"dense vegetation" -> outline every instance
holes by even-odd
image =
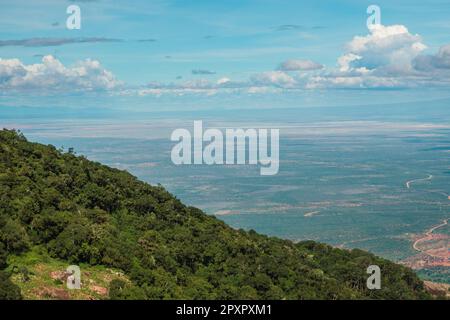
[[[36,246],[43,247],[53,257],[67,262],[109,266],[123,270],[132,282],[112,281],[109,296],[114,299],[134,298],[145,299],[232,299],[346,299],[384,298],[401,299],[428,298],[422,283],[411,270],[360,250],[342,250],[311,241],[298,243],[260,235],[253,231],[234,230],[219,220],[195,208],[186,206],[160,186],[150,186],[124,171],[113,169],[77,156],[70,152],[63,153],[54,147],[28,142],[23,135],[14,131],[4,130],[0,132],[0,269],[6,268],[8,255],[19,255]],[[382,271],[382,290],[368,290],[366,286],[366,267],[371,264],[378,264]],[[0,271],[0,299],[17,298],[21,295],[9,280],[6,272]]]

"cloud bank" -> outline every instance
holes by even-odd
[[[180,94],[187,93],[201,93],[214,94],[218,92],[245,93],[253,94],[264,93],[279,93],[296,90],[345,88],[356,89],[411,88],[425,86],[450,86],[450,44],[442,46],[436,54],[423,54],[427,48],[420,35],[411,33],[404,25],[373,25],[366,36],[356,36],[347,43],[344,53],[337,58],[335,67],[328,68],[317,62],[305,59],[289,59],[279,64],[275,71],[267,71],[254,74],[246,81],[234,81],[230,78],[216,82],[203,80],[168,86],[160,86],[157,90],[157,94],[172,93]],[[143,90],[142,94],[151,94],[155,92],[153,88],[148,91]]]
[[[111,72],[103,68],[98,61],[89,59],[77,63],[71,67],[64,66],[61,62],[51,55],[43,56],[41,63],[27,65],[16,59],[0,59],[0,88],[3,90],[7,89],[16,90],[23,90],[36,89],[54,92],[93,91],[102,90],[110,90],[120,85]]]
[[[306,85],[307,88],[398,88],[441,85],[448,85],[450,80],[449,57],[450,49],[448,45],[442,47],[436,55],[424,55],[423,53],[427,48],[419,35],[410,33],[406,27],[401,25],[384,26],[376,25],[370,29],[370,33],[365,36],[355,36],[347,45],[347,51],[337,59],[337,68],[323,72],[310,78]]]
[[[404,25],[394,25],[388,26],[376,25],[370,28],[367,35],[354,37],[347,44],[343,53],[337,58],[335,66],[326,67],[318,62],[306,59],[289,59],[282,62],[273,70],[253,73],[243,79],[233,79],[229,76],[205,69],[194,69],[190,72],[196,77],[187,81],[177,76],[177,81],[169,83],[153,82],[137,87],[123,87],[110,71],[103,68],[99,61],[90,59],[79,62],[73,66],[67,67],[51,55],[42,57],[42,63],[26,65],[17,59],[0,59],[0,88],[4,90],[11,89],[43,89],[51,92],[60,91],[81,91],[110,90],[115,89],[114,93],[126,95],[153,95],[158,96],[166,94],[182,95],[187,94],[200,94],[213,95],[219,93],[238,93],[253,94],[276,93],[299,90],[346,88],[353,89],[413,88],[427,86],[450,86],[450,44],[444,45],[435,53],[429,53],[420,35],[411,33]],[[15,44],[27,46],[56,45],[65,40],[33,39],[24,40]],[[108,41],[102,38],[89,38],[81,41]],[[0,41],[0,46],[5,44]]]

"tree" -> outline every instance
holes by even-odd
[[[22,298],[21,294],[20,289],[18,286],[11,282],[7,273],[3,271],[0,271],[0,300],[21,300]]]
[[[110,282],[109,291],[109,298],[112,300],[140,300],[147,299],[143,290],[124,281],[120,279],[114,279]]]
[[[8,255],[6,250],[4,244],[0,242],[0,270],[6,268],[7,264],[7,257]]]
[[[8,252],[15,253],[20,253],[24,251],[29,247],[29,243],[28,236],[23,226],[19,222],[12,220],[8,220],[1,230],[0,236],[0,240],[6,244],[6,248]]]

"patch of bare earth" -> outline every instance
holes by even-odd
[[[427,291],[436,296],[444,296],[448,298],[450,298],[450,285],[441,283],[436,283],[428,281],[424,281],[424,284]]]
[[[108,294],[108,289],[104,287],[96,285],[92,285],[88,288],[92,291],[93,291],[98,294],[102,296],[107,296]]]
[[[60,288],[50,287],[41,287],[34,290],[33,290],[35,295],[42,299],[66,300],[70,300],[70,296],[69,293],[65,290]]]

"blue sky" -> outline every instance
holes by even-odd
[[[269,95],[275,99],[296,95],[317,95],[317,90],[325,90],[332,100],[336,89],[359,89],[368,90],[436,88],[445,93],[450,82],[450,47],[444,47],[450,43],[450,1],[317,1],[243,0],[211,1],[171,1],[167,0],[137,1],[89,0],[80,1],[42,0],[33,2],[22,0],[1,0],[0,24],[0,89],[9,102],[25,93],[33,95],[37,88],[39,95],[56,96],[75,90],[77,95],[99,91],[111,93],[115,96],[157,98],[166,95],[191,97],[224,95],[231,98],[242,94],[249,100],[258,95]],[[369,31],[366,25],[366,9],[371,3],[381,7],[381,23],[384,29]],[[81,8],[81,30],[68,30],[65,26],[67,5],[76,4]],[[347,69],[339,58],[350,59]]]

